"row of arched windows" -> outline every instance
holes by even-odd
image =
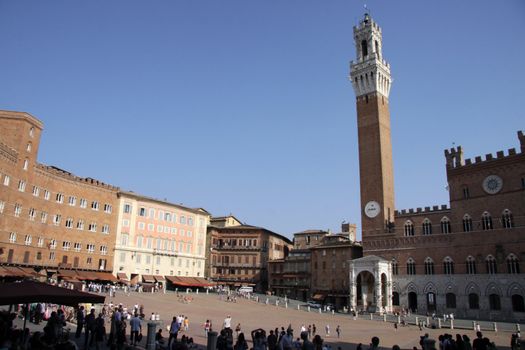
[[[501,215],[501,227],[506,229],[513,228],[514,226],[513,216],[511,210],[505,209]],[[490,213],[486,211],[482,215],[481,220],[477,228],[484,230],[492,230],[494,226],[492,217]],[[472,218],[468,213],[463,216],[462,224],[463,232],[469,232],[474,230],[473,222]],[[441,219],[440,224],[441,233],[452,233],[450,219],[446,216]],[[432,223],[428,218],[424,218],[422,225],[422,235],[429,235],[433,233],[433,228]],[[415,231],[414,225],[411,220],[407,220],[404,225],[404,236],[415,236]]]
[[[513,254],[509,254],[506,260],[506,273],[513,274],[520,274],[520,267],[518,258]],[[497,261],[492,255],[488,255],[482,264],[485,268],[484,270],[486,274],[497,274]],[[468,256],[465,262],[465,274],[478,274],[478,265],[475,258],[471,256]],[[442,260],[443,274],[450,275],[455,274],[455,264],[452,258],[447,256]],[[432,258],[428,257],[424,260],[423,271],[425,275],[435,275],[435,264]],[[406,263],[406,275],[416,275],[417,273],[416,262],[411,256]],[[399,274],[399,268],[397,260],[393,259],[392,262],[392,272],[395,276]]]

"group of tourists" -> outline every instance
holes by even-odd
[[[253,346],[252,350],[331,350],[331,346],[324,343],[323,339],[319,334],[315,334],[316,330],[315,325],[311,325],[307,328],[303,325],[301,328],[300,337],[294,338],[293,330],[290,324],[286,329],[284,327],[271,329],[268,332],[261,328],[252,330],[250,334]],[[227,316],[223,323],[223,327],[217,339],[217,350],[246,350],[250,349],[245,335],[241,330],[239,323],[235,329],[236,339],[234,341],[233,332],[231,325],[231,316]]]
[[[31,334],[28,328],[18,328],[14,325],[14,321],[18,316],[16,312],[4,311],[0,311],[0,349],[65,349],[75,349],[75,344],[68,340],[68,334],[63,333],[64,327],[66,323],[63,310],[59,309],[56,311],[52,311],[43,328],[43,331],[38,331]]]
[[[168,328],[169,332],[169,336],[167,342],[162,335],[162,329],[159,329],[156,335],[156,340],[157,348],[162,349],[173,349],[182,350],[192,348],[194,344],[193,342],[193,338],[183,335],[179,342],[178,337],[179,333],[184,332],[188,332],[189,328],[190,322],[188,317],[184,315],[176,315],[178,316],[173,316],[172,321]],[[210,324],[210,331],[211,329],[211,322]]]

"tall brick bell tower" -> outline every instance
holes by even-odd
[[[350,76],[356,96],[358,130],[360,177],[361,210],[363,242],[374,235],[394,232],[394,187],[390,119],[388,97],[392,81],[389,64],[383,59],[382,50],[382,35],[381,28],[370,18],[369,14],[365,14],[364,19],[360,21],[359,25],[353,28],[357,59],[350,64]]]

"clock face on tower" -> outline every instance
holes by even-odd
[[[370,218],[375,218],[380,212],[380,204],[375,201],[369,201],[365,206],[364,211],[366,216]]]
[[[484,180],[482,184],[483,190],[489,194],[495,194],[499,192],[502,188],[503,182],[501,178],[499,176],[495,175],[488,175]]]

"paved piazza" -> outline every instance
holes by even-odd
[[[363,343],[363,350],[366,350],[372,336],[379,336],[381,348],[390,348],[396,343],[403,349],[410,349],[414,346],[419,347],[419,338],[424,332],[428,332],[432,338],[437,339],[438,335],[448,332],[454,334],[459,333],[468,335],[472,341],[475,337],[474,330],[456,329],[452,332],[448,329],[435,330],[429,329],[422,332],[415,326],[401,327],[396,331],[392,323],[362,319],[354,320],[350,316],[344,315],[321,314],[314,312],[299,311],[295,309],[287,309],[239,298],[236,303],[223,301],[215,294],[189,294],[194,300],[188,304],[178,301],[174,293],[160,294],[132,293],[129,297],[119,292],[112,302],[122,303],[127,307],[132,307],[136,303],[144,305],[144,311],[147,317],[153,312],[158,312],[163,322],[164,333],[173,315],[182,314],[189,317],[190,321],[189,335],[193,337],[196,344],[206,345],[202,326],[206,319],[211,319],[214,331],[220,330],[224,319],[229,313],[232,317],[232,329],[240,322],[243,332],[251,339],[249,335],[251,331],[257,328],[268,330],[291,324],[294,331],[294,337],[298,337],[301,325],[316,324],[318,333],[335,350],[340,346],[344,350],[355,350],[357,343]],[[495,332],[484,331],[483,335],[495,342],[499,349],[509,347],[511,332]],[[341,338],[337,339],[335,328],[339,324],[342,330]],[[325,337],[325,324],[330,324],[331,336]]]

